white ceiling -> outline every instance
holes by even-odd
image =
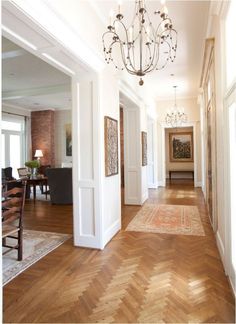
[[[178,31],[178,43],[177,56],[174,63],[170,63],[162,70],[151,73],[144,78],[145,82],[144,86],[155,99],[165,99],[173,97],[173,84],[178,86],[177,96],[182,97],[196,97],[198,93],[203,53],[207,24],[210,1],[176,1],[167,1],[166,4],[169,12],[169,16],[172,20],[174,28]],[[117,1],[112,1],[92,0],[93,4],[99,16],[103,21],[105,26],[108,22],[109,13],[111,9],[117,14]],[[123,1],[122,8],[122,12],[124,16],[125,22],[132,18],[134,9],[134,1]],[[153,1],[146,1],[146,5],[150,13],[154,13],[154,11],[161,9],[161,5],[159,1],[151,0]],[[151,19],[158,19],[153,14]]]
[[[9,40],[3,37],[2,40],[2,95],[3,103],[10,106],[19,107],[31,110],[48,109],[69,109],[71,105],[70,77],[55,68],[39,58],[33,55]]]

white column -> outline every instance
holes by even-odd
[[[98,97],[98,81],[94,77],[78,80],[72,80],[72,104],[73,162],[73,205],[74,227],[74,245],[95,248],[103,248],[102,243],[102,219],[101,206],[102,202],[101,195],[101,179],[100,152],[101,141],[100,136],[100,125]]]

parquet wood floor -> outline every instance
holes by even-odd
[[[149,202],[158,203],[194,205],[198,206],[206,234],[205,237],[128,232],[122,231],[101,251],[72,247],[72,240],[68,241],[46,256],[4,287],[4,322],[13,322],[84,323],[91,322],[128,323],[213,323],[234,323],[234,301],[216,246],[214,236],[209,223],[201,189],[194,189],[189,182],[174,182],[165,189],[150,190]],[[69,232],[72,223],[71,208],[51,206],[46,203],[36,203],[35,207],[28,204],[26,208],[25,227],[50,231]],[[123,230],[141,207],[135,206],[122,206]]]

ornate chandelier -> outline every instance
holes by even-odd
[[[167,112],[165,120],[168,125],[172,127],[176,127],[180,126],[187,121],[187,116],[184,111],[184,108],[177,108],[176,97],[176,90],[177,86],[173,86],[175,93],[174,106],[168,111]]]
[[[156,28],[155,28],[150,19],[145,2],[145,0],[135,0],[135,11],[133,19],[127,28],[124,22],[124,17],[121,11],[121,3],[118,4],[118,13],[113,21],[113,12],[110,13],[110,22],[108,26],[108,31],[104,33],[102,38],[105,60],[108,64],[113,63],[116,69],[122,70],[126,69],[129,73],[140,77],[139,85],[143,85],[144,81],[142,79],[146,74],[155,70],[163,69],[169,61],[173,62],[176,56],[177,44],[177,32],[173,27],[171,19],[168,16],[168,11],[166,6],[164,5],[161,11],[155,11],[154,14],[160,16],[160,18]],[[165,0],[161,0],[162,4],[164,4]]]

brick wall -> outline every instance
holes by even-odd
[[[40,160],[42,165],[48,165],[55,166],[55,154],[54,131],[54,111],[50,110],[44,111],[36,111],[31,113],[31,126],[32,148],[32,158],[33,160],[36,149],[41,149],[43,153],[43,157]]]

